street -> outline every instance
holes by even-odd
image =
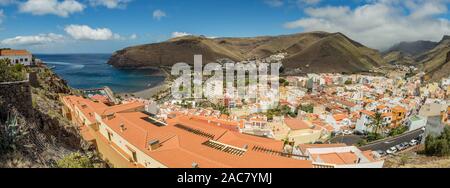
[[[418,129],[398,136],[396,137],[386,139],[374,142],[364,146],[360,147],[360,149],[364,151],[366,150],[379,151],[377,150],[385,151],[392,147],[393,147],[404,142],[408,142],[409,143],[412,139],[416,139],[420,135],[424,133],[425,132],[421,129]]]

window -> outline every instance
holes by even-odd
[[[112,141],[113,134],[108,131],[107,133],[108,135],[108,140],[111,141]]]

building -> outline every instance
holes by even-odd
[[[367,151],[360,151],[357,147],[353,146],[347,146],[344,144],[301,144],[294,148],[294,153],[298,155],[307,156],[311,160],[312,160],[314,165],[324,168],[382,168],[385,162],[379,158],[375,153],[369,150]]]
[[[104,158],[117,167],[178,168],[310,168],[314,167],[311,160],[305,160],[305,156],[294,156],[285,152],[285,142],[243,134],[223,128],[216,123],[209,122],[194,118],[190,115],[175,112],[170,114],[166,122],[159,121],[142,112],[145,108],[142,103],[134,102],[108,107],[101,103],[75,96],[64,96],[60,98],[64,105],[63,114],[80,127],[84,139],[89,139],[97,148]]]
[[[420,116],[416,115],[414,115],[407,120],[406,124],[409,128],[410,131],[416,130],[425,127],[427,124],[427,117]]]
[[[22,64],[28,66],[32,65],[33,63],[32,54],[26,50],[20,50],[4,49],[0,49],[0,59],[8,60],[11,64],[15,65],[16,64]]]

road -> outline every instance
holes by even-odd
[[[420,136],[419,135],[424,133],[425,132],[421,129],[418,129],[395,137],[382,140],[371,143],[362,147],[359,148],[364,151],[366,150],[370,150],[375,151],[380,150],[385,151],[392,147],[402,143],[404,142],[408,142],[408,143],[413,139],[415,139]]]
[[[363,140],[362,136],[354,135],[340,135],[342,136],[337,136],[328,141],[331,143],[343,143],[350,146],[352,145],[356,145],[360,140]]]

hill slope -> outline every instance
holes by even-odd
[[[398,44],[395,45],[385,52],[385,54],[387,54],[391,52],[401,52],[401,53],[413,56],[419,55],[433,49],[438,44],[437,42],[427,41],[417,41],[413,42],[402,42]]]
[[[164,42],[131,47],[118,51],[113,55],[108,63],[119,68],[132,68],[149,67],[170,66],[178,62],[193,63],[193,56],[196,54],[202,54],[204,63],[212,62],[220,59],[227,58],[236,61],[242,61],[247,59],[267,57],[279,52],[287,52],[288,56],[283,64],[287,67],[296,69],[299,68],[307,72],[345,72],[366,71],[370,69],[374,66],[385,64],[378,51],[370,49],[348,38],[340,33],[312,32],[290,35],[257,37],[251,38],[219,38],[213,39],[196,36],[189,36],[172,39]]]
[[[417,58],[417,60],[423,67],[425,72],[429,74],[430,78],[435,81],[440,79],[444,77],[448,77],[450,74],[450,36],[444,36],[442,40],[440,41],[436,47],[429,51],[421,55]]]

